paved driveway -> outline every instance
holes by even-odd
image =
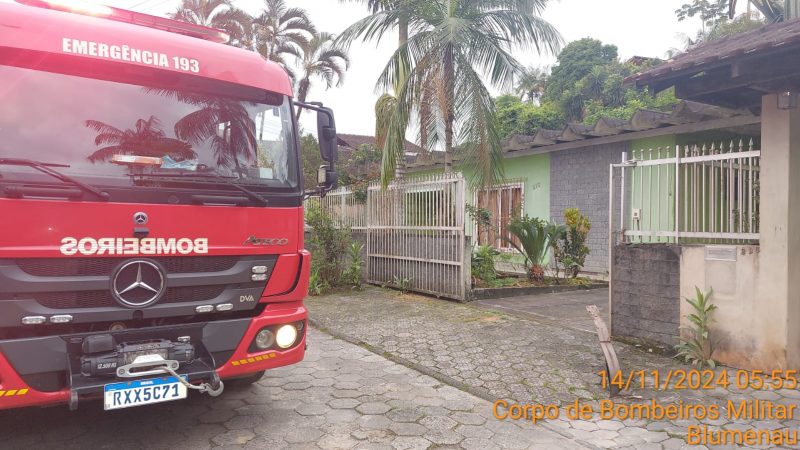
[[[601,317],[606,318],[608,314],[609,294],[608,288],[581,290],[557,293],[484,300],[474,302],[473,305],[495,310],[514,314],[518,316],[549,320],[557,322],[561,325],[589,332],[596,333],[594,323],[587,313],[585,307],[589,305],[596,305],[601,313]]]
[[[532,314],[502,313],[484,308],[413,295],[401,296],[391,291],[369,288],[362,292],[349,292],[308,299],[311,317],[322,326],[355,342],[360,342],[382,355],[388,355],[454,386],[488,399],[505,399],[522,403],[549,403],[572,404],[577,397],[597,407],[597,401],[608,398],[608,393],[601,388],[597,372],[606,368],[596,335],[560,325],[552,314],[546,321]],[[644,419],[604,420],[595,415],[589,420],[569,420],[563,416],[546,424],[583,442],[602,448],[669,450],[685,448],[688,426],[702,424],[696,419]],[[797,408],[800,403],[800,391],[793,389],[755,391],[751,389],[738,390],[733,383],[727,390],[719,387],[709,390],[664,390],[652,388],[652,376],[648,376],[648,388],[627,393],[614,399],[618,403],[647,404],[652,399],[663,405],[716,405],[724,412],[728,399],[736,402],[764,400]],[[689,368],[668,357],[648,353],[616,341],[614,345],[624,371],[644,370],[648,374],[658,370],[663,381],[667,370]],[[701,422],[712,430],[797,430],[800,425],[798,418],[782,420],[760,420],[754,417],[732,419],[724,414],[718,419],[705,418]],[[729,370],[728,379],[735,380],[736,374]]]
[[[148,449],[202,449],[214,447],[271,449],[339,449],[362,448],[403,450],[448,447],[468,449],[516,448],[583,448],[561,435],[529,423],[500,422],[491,417],[491,404],[361,348],[310,329],[310,348],[305,361],[301,364],[272,371],[255,386],[240,388],[228,388],[221,397],[214,399],[204,395],[191,395],[188,400],[147,407],[104,413],[101,403],[85,404],[76,412],[69,412],[65,406],[45,409],[33,408],[14,411],[0,411],[1,448]]]

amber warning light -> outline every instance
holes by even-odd
[[[226,32],[216,29],[136,12],[77,0],[16,0],[16,2],[30,6],[103,18],[152,28],[220,43],[227,43],[231,38]]]

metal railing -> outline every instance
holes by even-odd
[[[433,175],[394,182],[384,189],[377,183],[372,183],[364,193],[343,188],[330,192],[324,199],[309,199],[306,205],[317,204],[331,215],[337,225],[366,232],[366,258],[368,281],[375,284],[402,284],[402,288],[438,296],[462,300],[467,297],[470,278],[470,255],[465,236],[465,207],[466,193],[465,180],[460,173]]]
[[[321,207],[324,210],[333,218],[337,226],[357,230],[365,230],[367,221],[367,191],[355,191],[348,187],[342,187],[328,193],[324,198],[311,198],[305,201],[305,207],[313,205]]]
[[[759,239],[759,206],[760,150],[755,149],[752,140],[747,144],[741,140],[721,144],[691,145],[633,151],[630,159],[623,153],[623,163],[612,165],[612,201],[614,196],[614,169],[619,170],[619,229],[624,243],[757,243]]]

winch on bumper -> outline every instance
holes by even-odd
[[[104,360],[107,365],[113,358],[112,353],[117,353],[117,364],[130,360],[138,346],[159,343],[173,350],[173,361],[177,360],[176,353],[183,349],[184,355],[190,348],[180,345],[188,342],[194,350],[194,359],[181,363],[175,372],[193,386],[208,384],[211,390],[217,389],[217,380],[235,378],[302,361],[305,348],[305,322],[307,311],[301,304],[270,305],[259,317],[106,332],[19,339],[0,341],[0,409],[37,405],[68,403],[74,408],[80,401],[102,398],[106,384],[170,376],[166,374],[144,376],[140,374],[137,378],[118,377],[115,366],[113,376],[106,372],[111,366],[101,366]],[[265,329],[277,329],[287,324],[294,324],[299,332],[295,343],[289,348],[258,349],[253,347],[257,334]],[[113,336],[113,351],[84,352],[84,341],[91,336]],[[92,339],[106,340],[105,347],[87,344],[87,350],[109,349],[108,337]]]

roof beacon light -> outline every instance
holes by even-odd
[[[219,43],[226,43],[230,41],[230,36],[224,31],[208,27],[165,18],[78,0],[15,0],[16,2],[30,6],[104,18],[111,20],[133,24],[189,36]]]

